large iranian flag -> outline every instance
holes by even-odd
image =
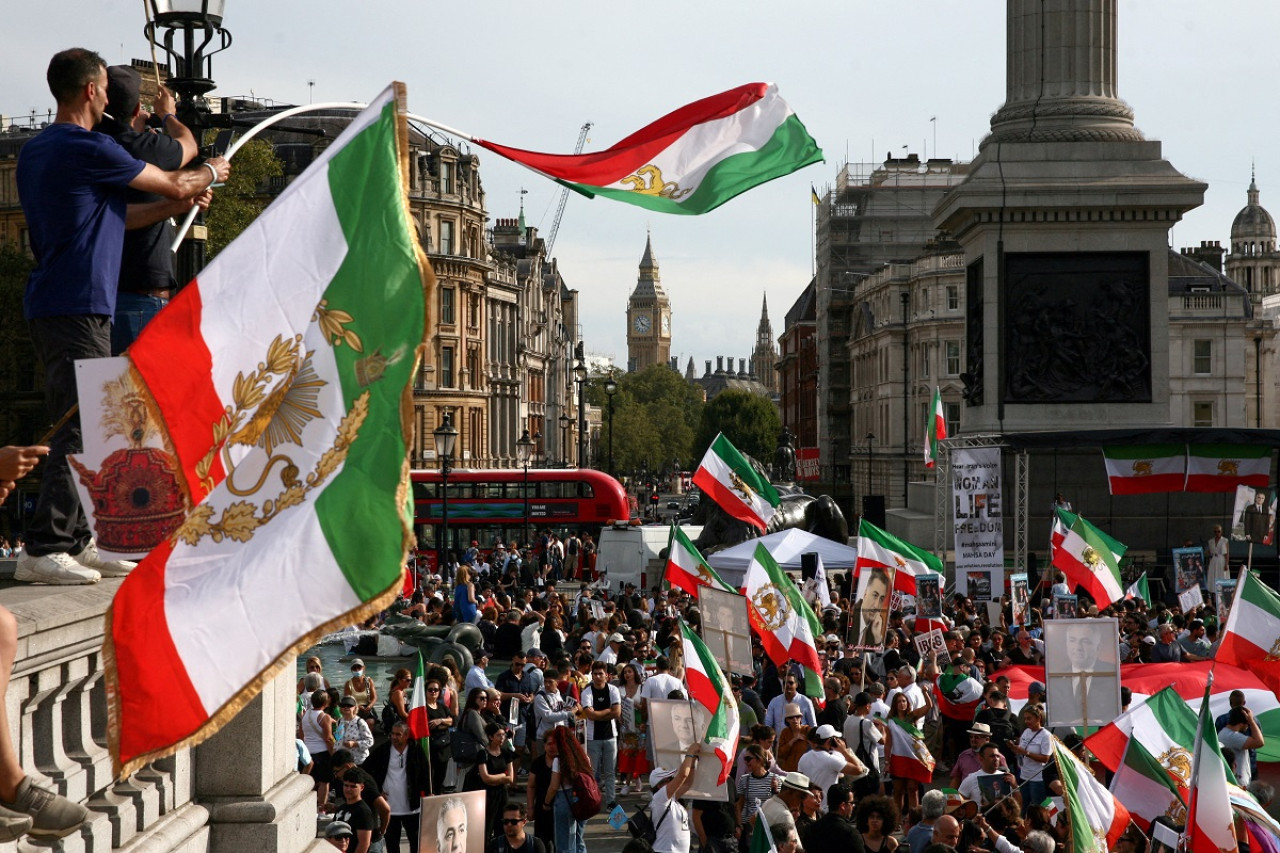
[[[894,588],[906,594],[914,595],[916,591],[915,579],[918,574],[929,572],[943,575],[943,563],[938,557],[901,539],[873,525],[864,518],[860,521],[856,546],[857,552],[854,572],[856,577],[864,569],[886,568],[894,570]]]
[[[933,404],[925,426],[924,458],[925,468],[934,468],[936,463],[939,442],[947,438],[945,416],[940,393],[940,387],[935,386],[935,393],[933,399]]]
[[[697,587],[706,585],[737,594],[738,590],[726,583],[705,560],[684,531],[678,524],[673,523],[669,537],[668,558],[665,568],[665,580],[672,586],[677,587],[693,595],[697,595]]]
[[[781,668],[789,659],[801,663],[805,673],[805,694],[820,706],[825,695],[818,672],[822,669],[815,640],[822,635],[821,624],[794,583],[779,566],[763,543],[758,545],[744,576],[744,593],[748,600],[748,615],[752,628],[760,638],[767,654]]]
[[[1270,482],[1272,451],[1271,445],[1255,445],[1233,444],[1216,445],[1194,444],[1187,447],[1187,473],[1185,490],[1191,492],[1235,492],[1238,486],[1243,485],[1259,489],[1268,489]]]
[[[710,211],[744,191],[822,160],[823,154],[772,83],[751,83],[686,105],[635,132],[604,151],[570,155],[547,154],[514,148],[473,137],[473,142],[539,172],[587,196],[599,195],[665,213],[698,214]]]
[[[1076,756],[1055,737],[1053,747],[1063,791],[1071,838],[1066,848],[1073,853],[1105,853],[1111,849],[1130,823],[1129,813],[1122,803],[1088,771]]]
[[[710,445],[693,477],[693,483],[730,515],[764,531],[780,501],[779,494],[769,481],[757,471],[724,434],[720,433]]]
[[[1103,448],[1103,452],[1111,495],[1124,495],[1183,491],[1186,477],[1186,446],[1182,444],[1153,444],[1149,445],[1123,445]]]
[[[1064,572],[1070,584],[1083,586],[1101,609],[1122,598],[1124,593],[1121,583],[1119,563],[1127,548],[1080,516],[1057,508],[1052,533],[1052,565]]]
[[[715,659],[697,634],[681,621],[685,670],[685,680],[691,699],[706,708],[710,716],[704,742],[712,746],[722,764],[716,784],[723,785],[727,780],[736,757],[739,738],[739,714],[729,684]]]
[[[908,720],[898,717],[890,717],[886,722],[885,729],[889,737],[887,748],[889,774],[894,778],[912,779],[923,784],[931,784],[936,762],[925,744],[923,734]]]
[[[1198,717],[1198,729],[1193,755],[1187,820],[1184,836],[1189,851],[1230,851],[1238,849],[1233,812],[1231,805],[1224,762],[1209,702],[1211,686],[1207,686]]]
[[[1256,574],[1246,569],[1241,569],[1231,609],[1216,656],[1217,661],[1237,666],[1253,668],[1266,680],[1273,681],[1275,659],[1280,643],[1280,596],[1261,581]]]
[[[129,354],[169,433],[196,505],[170,540],[153,550],[122,584],[108,613],[104,648],[112,758],[118,775],[212,735],[322,634],[379,610],[398,592],[410,534],[407,454],[412,432],[410,391],[434,280],[417,244],[407,205],[407,150],[403,86],[390,86],[276,201],[147,327]]]

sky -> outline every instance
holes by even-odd
[[[663,215],[607,200],[570,196],[554,249],[566,282],[580,293],[582,333],[588,352],[626,362],[625,309],[648,232],[673,309],[673,353],[702,371],[705,359],[749,357],[764,295],[777,337],[784,317],[813,274],[813,210],[809,189],[830,187],[844,162],[882,161],[888,153],[971,159],[1004,97],[1005,5],[997,0],[915,0],[907,4],[850,0],[775,2],[585,2],[437,4],[401,0],[355,3],[332,0],[228,0],[224,21],[234,44],[214,60],[215,95],[249,95],[281,103],[369,100],[393,79],[406,82],[411,110],[475,136],[531,150],[570,154],[583,122],[593,122],[586,150],[600,150],[683,104],[751,81],[773,81],[823,150],[827,161],[764,185],[701,217]],[[1280,216],[1280,114],[1270,102],[1272,83],[1280,78],[1280,52],[1250,37],[1280,33],[1280,3],[1260,0],[1119,0],[1119,94],[1135,111],[1137,128],[1163,144],[1164,157],[1186,175],[1209,183],[1204,206],[1188,214],[1170,233],[1175,248],[1228,238],[1231,220],[1243,205],[1255,161],[1263,204]],[[97,49],[111,64],[149,56],[139,0],[62,0],[53,4],[20,3],[5,12],[6,45],[0,56],[0,115],[23,115],[53,107],[42,74],[52,53],[73,45]],[[523,188],[527,222],[548,234],[562,190],[549,181],[477,147],[490,220],[517,216]]]

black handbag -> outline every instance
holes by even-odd
[[[669,814],[671,804],[670,800],[656,826],[646,811],[644,805],[639,806],[634,814],[628,819],[627,828],[633,838],[645,840],[650,845],[655,844],[658,829]]]

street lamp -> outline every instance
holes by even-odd
[[[534,443],[530,436],[527,427],[523,432],[521,438],[516,441],[516,452],[517,460],[523,469],[524,524],[524,531],[527,538],[529,533],[530,514],[528,488],[528,470],[534,447]],[[530,540],[526,539],[526,546]]]
[[[611,369],[609,375],[604,384],[604,390],[606,394],[608,402],[609,433],[608,456],[608,472],[612,477],[614,474],[613,435],[613,417],[614,397],[618,389],[618,385]]]
[[[573,418],[566,414],[561,414],[559,420],[562,430],[562,463],[563,467],[569,467],[569,459],[567,451],[567,433],[569,425],[573,423]]]
[[[440,425],[433,431],[435,452],[438,460],[442,479],[442,543],[437,548],[439,564],[442,576],[446,575],[449,554],[448,537],[448,478],[453,460],[458,432],[453,426],[451,413],[447,412],[443,415]]]
[[[573,369],[575,380],[577,385],[578,426],[577,449],[577,467],[583,467],[586,456],[585,444],[586,440],[586,431],[584,397],[584,387],[587,380],[588,370],[579,348],[578,360]]]

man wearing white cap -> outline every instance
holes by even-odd
[[[608,637],[604,648],[596,659],[611,666],[616,665],[618,661],[618,651],[624,640],[621,634],[615,632]]]
[[[656,853],[689,853],[691,842],[690,824],[688,811],[679,801],[692,784],[692,777],[701,745],[696,743],[690,746],[677,769],[657,767],[651,773],[649,778],[652,791],[649,813],[656,830],[656,838],[652,848]]]
[[[800,758],[797,767],[799,771],[809,777],[811,783],[826,791],[843,776],[849,776],[851,781],[866,775],[869,771],[844,742],[842,737],[832,725],[824,724],[816,729],[811,737],[811,749]],[[819,804],[820,813],[825,813],[829,805],[824,801]]]

